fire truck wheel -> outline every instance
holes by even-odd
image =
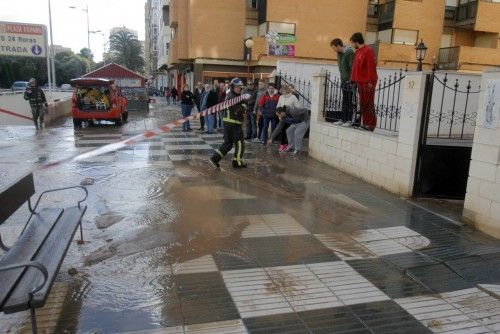
[[[82,120],[78,119],[73,119],[74,128],[81,128],[82,126]]]

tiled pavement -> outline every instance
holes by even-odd
[[[497,266],[500,262],[500,248],[468,238],[454,226],[431,223],[437,217],[427,213],[421,214],[425,222],[414,221],[410,226],[386,226],[373,221],[374,228],[362,228],[349,232],[325,231],[314,228],[271,205],[267,206],[255,196],[228,188],[223,185],[188,183],[193,193],[210,195],[212,199],[228,204],[235,209],[227,213],[235,223],[246,222],[238,249],[227,252],[222,250],[187,262],[173,265],[173,303],[179,306],[169,311],[180,315],[171,317],[170,327],[151,330],[145,329],[133,333],[428,333],[500,333],[500,300],[498,296],[500,277]],[[222,135],[202,135],[175,130],[138,146],[100,157],[96,161],[116,161],[132,155],[135,163],[142,158],[168,164],[186,160],[196,155],[207,156],[221,141]],[[83,150],[125,138],[136,133],[128,133],[123,136],[88,135],[78,139],[76,145]],[[366,210],[364,205],[343,194],[342,201]],[[250,144],[245,157],[251,160],[255,155]],[[253,208],[260,207],[258,215]]]
[[[227,183],[202,182],[188,176],[180,178],[185,188],[202,198],[208,198],[226,208],[223,213],[236,225],[245,223],[236,247],[229,249],[221,247],[215,251],[185,262],[172,264],[166,276],[161,278],[168,297],[161,307],[162,317],[169,320],[154,325],[138,323],[141,313],[136,309],[137,317],[129,317],[134,311],[120,310],[116,319],[106,322],[97,316],[94,323],[82,326],[82,332],[119,333],[293,333],[500,333],[500,244],[464,231],[437,216],[417,208],[401,210],[391,209],[392,197],[378,191],[379,202],[374,202],[371,194],[352,188],[343,193],[328,194],[328,198],[342,205],[332,208],[345,214],[336,216],[336,222],[356,221],[355,213],[381,204],[383,214],[347,229],[318,223],[317,217],[296,215],[284,209],[279,202],[266,201],[242,185],[233,188]],[[176,129],[139,145],[92,159],[83,164],[124,163],[133,166],[156,164],[167,169],[183,169],[182,163],[190,159],[205,159],[222,140],[222,135],[201,135],[195,132],[184,133]],[[80,152],[132,136],[140,132],[131,130],[122,134],[102,134],[88,133],[75,135],[75,145]],[[245,156],[250,163],[255,162],[258,145],[249,144]],[[310,175],[303,178],[304,187],[322,185]],[[64,316],[59,322],[59,328],[66,328]],[[52,308],[60,310],[61,306],[52,302]],[[55,292],[59,305],[61,300],[60,292]],[[55,321],[49,316],[51,329]]]

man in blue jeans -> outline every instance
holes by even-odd
[[[271,123],[271,133],[274,131],[278,123],[278,118],[276,114],[276,110],[279,99],[279,95],[276,89],[274,83],[269,83],[267,93],[260,99],[259,104],[263,119],[263,128],[261,136],[261,144],[266,145],[268,140],[269,132],[269,126]]]
[[[218,98],[217,94],[208,83],[207,85],[206,83],[205,88],[204,98],[202,102],[202,111],[203,111],[209,108],[218,104]],[[215,132],[214,131],[216,123],[216,113],[214,112],[210,114],[205,116],[207,123],[207,130],[206,134],[214,134]]]

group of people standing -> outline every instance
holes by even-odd
[[[333,50],[337,53],[337,57],[341,80],[341,85],[343,97],[342,110],[342,118],[335,124],[347,127],[354,126],[358,126],[369,131],[374,131],[377,124],[377,119],[374,101],[376,84],[378,79],[376,68],[376,62],[374,50],[369,46],[365,45],[364,36],[360,33],[354,33],[350,39],[352,47],[345,45],[341,39],[337,38],[333,39],[330,44]],[[355,97],[354,94],[358,97],[361,118],[358,120],[354,112],[356,106],[353,102]]]
[[[171,87],[173,88],[167,87],[162,87],[161,86],[160,91],[166,98],[167,104],[171,104],[175,105],[177,104],[177,100],[179,95],[177,90],[175,86]]]
[[[309,111],[301,107],[299,102],[300,96],[293,85],[285,84],[281,85],[279,91],[274,83],[266,84],[265,80],[260,80],[257,89],[254,89],[253,83],[249,84],[246,92],[252,96],[247,102],[249,106],[247,110],[247,126],[246,139],[266,145],[270,145],[274,143],[279,143],[279,153],[289,152],[295,155],[301,150],[303,138],[309,127]]]
[[[217,128],[223,129],[224,142],[209,160],[218,169],[220,160],[234,147],[233,167],[238,168],[246,167],[242,160],[246,140],[266,145],[279,144],[279,153],[288,153],[295,155],[301,151],[304,136],[309,128],[310,118],[310,111],[301,107],[299,94],[292,85],[286,84],[280,86],[278,91],[275,83],[259,80],[257,88],[250,81],[245,88],[240,78],[234,78],[231,82],[214,80],[212,85],[198,82],[194,93],[190,91],[188,85],[184,85],[183,90],[180,95],[182,116],[189,117],[195,105],[200,112],[225,101],[230,100],[243,94],[249,94],[249,98],[219,112],[200,117],[200,131],[211,135]],[[376,84],[378,80],[374,50],[365,44],[362,33],[354,33],[350,39],[352,47],[346,46],[340,38],[333,39],[330,45],[337,54],[343,95],[343,116],[336,124],[344,126],[358,126],[373,132],[377,123],[374,101]],[[361,116],[358,120],[353,103],[354,94],[358,94]],[[183,131],[191,131],[190,122],[183,122]]]
[[[182,117],[187,117],[191,115],[193,107],[196,106],[197,110],[200,112],[225,101],[227,95],[230,91],[230,82],[219,82],[218,80],[214,80],[213,84],[207,83],[203,85],[202,82],[198,82],[193,93],[190,91],[189,87],[186,83],[180,95]],[[223,122],[224,112],[220,111],[219,113],[215,113],[205,116],[200,116],[200,127],[198,130],[206,134],[214,134],[216,129],[223,130]],[[183,131],[192,131],[189,120],[183,124]]]

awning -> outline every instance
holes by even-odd
[[[251,73],[243,72],[234,72],[212,71],[203,71],[202,73],[202,77],[211,78],[232,78],[236,77],[243,78],[259,79],[268,78],[270,73],[260,72],[262,73],[257,73],[249,72]]]

